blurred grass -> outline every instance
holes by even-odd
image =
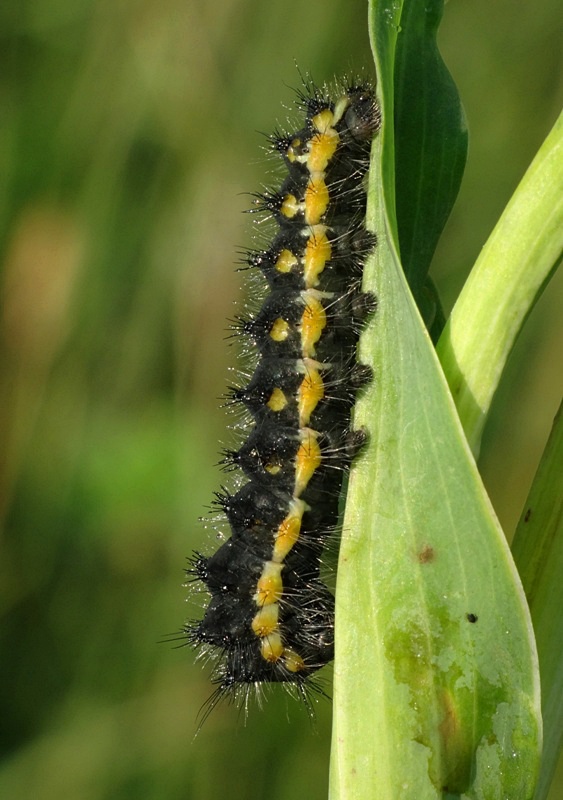
[[[254,0],[145,0],[10,0],[0,8],[0,243],[2,308],[0,318],[0,595],[2,618],[0,633],[0,796],[17,800],[163,798],[282,798],[326,796],[330,726],[330,704],[320,703],[316,734],[303,712],[277,696],[244,727],[232,707],[218,708],[194,742],[195,715],[210,691],[205,670],[193,665],[192,653],[156,643],[197,610],[185,604],[181,570],[193,547],[213,547],[213,533],[196,523],[220,483],[216,452],[229,437],[217,401],[236,355],[224,345],[225,322],[241,289],[233,267],[237,247],[251,241],[242,211],[271,168],[260,149],[260,134],[283,122],[298,78],[293,61],[319,81],[370,65],[364,3],[317,3],[264,4]],[[433,273],[448,310],[482,244],[560,109],[563,88],[557,24],[561,15],[558,0],[543,0],[514,14],[509,0],[448,3],[441,32],[442,51],[464,98],[471,134],[467,177],[434,263]],[[510,361],[485,436],[480,464],[495,507],[508,534],[514,529],[560,399],[561,275],[536,307]]]

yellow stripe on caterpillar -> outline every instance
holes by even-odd
[[[283,593],[283,584],[281,574],[284,564],[273,561],[267,561],[257,584],[257,590],[254,599],[257,606],[261,607],[277,603],[280,599]]]
[[[279,606],[276,602],[275,604],[265,606],[257,612],[252,621],[252,629],[257,636],[261,638],[272,635],[278,629],[279,615]]]
[[[301,443],[296,456],[295,463],[296,461],[294,496],[298,498],[304,491],[316,470],[320,467],[322,460],[321,450],[317,440],[318,433],[309,428],[304,428],[300,433]]]

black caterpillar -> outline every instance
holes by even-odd
[[[253,210],[274,218],[279,228],[269,249],[247,252],[245,265],[262,271],[270,291],[257,315],[238,319],[234,327],[249,339],[258,352],[258,363],[248,385],[229,390],[228,402],[245,406],[254,423],[245,443],[237,451],[225,451],[224,466],[240,468],[248,480],[233,494],[225,490],[216,494],[215,506],[228,520],[232,536],[210,557],[195,552],[187,572],[189,581],[202,581],[211,597],[202,620],[186,623],[183,635],[215,663],[212,680],[218,687],[209,702],[207,713],[224,695],[247,696],[250,688],[278,681],[295,688],[307,701],[311,675],[334,658],[334,598],[320,578],[321,553],[327,538],[337,527],[339,498],[345,471],[367,437],[363,431],[350,431],[350,415],[357,391],[371,380],[371,369],[356,363],[356,345],[364,320],[376,308],[375,296],[361,292],[363,263],[375,246],[375,236],[365,230],[366,196],[365,181],[372,139],[380,127],[380,114],[371,86],[348,84],[334,101],[327,90],[305,82],[297,103],[306,112],[303,127],[295,133],[272,135],[271,148],[282,156],[288,172],[280,190],[255,195]]]

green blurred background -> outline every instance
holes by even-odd
[[[196,611],[182,587],[184,560],[195,547],[213,549],[214,532],[198,523],[222,477],[214,467],[219,447],[232,440],[218,402],[237,354],[225,346],[225,322],[242,290],[233,266],[238,246],[250,243],[245,192],[259,189],[269,169],[259,133],[284,122],[298,76],[294,61],[318,81],[370,66],[363,0],[283,0],[5,0],[0,7],[0,257],[2,261],[0,331],[0,577],[2,621],[0,647],[1,738],[0,797],[12,800],[84,800],[260,798],[326,798],[331,705],[321,702],[314,731],[303,710],[277,695],[263,712],[253,710],[245,727],[235,707],[218,707],[194,741],[196,714],[209,693],[207,675],[188,650],[157,643]],[[450,0],[441,32],[442,51],[460,88],[471,131],[469,163],[461,194],[435,260],[434,275],[448,311],[494,222],[557,115],[563,94],[559,33],[561,1]],[[501,521],[512,535],[561,394],[562,277],[546,291],[518,343],[494,407],[482,453],[482,472]]]

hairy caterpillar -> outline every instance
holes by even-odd
[[[246,253],[245,266],[262,272],[269,291],[258,313],[235,321],[234,329],[244,335],[258,356],[251,380],[229,391],[228,404],[242,404],[253,423],[241,448],[224,452],[224,466],[239,469],[246,479],[233,493],[224,490],[216,494],[215,505],[230,524],[230,536],[211,557],[195,552],[187,572],[189,581],[201,581],[211,596],[202,620],[188,622],[183,628],[187,640],[215,662],[212,679],[217,688],[207,704],[207,714],[224,695],[246,698],[253,687],[279,682],[297,690],[307,701],[312,675],[334,657],[334,599],[319,576],[323,546],[337,525],[339,497],[346,468],[365,442],[365,432],[350,430],[350,415],[357,391],[372,379],[370,369],[356,362],[356,346],[365,318],[376,309],[375,296],[361,291],[363,263],[375,246],[375,236],[365,229],[366,187],[371,142],[381,123],[373,88],[360,84],[347,84],[331,99],[329,90],[305,82],[297,102],[305,116],[301,129],[291,133],[273,133],[268,142],[281,157],[288,172],[279,190],[255,194],[252,211],[274,219],[278,228],[269,247]]]

